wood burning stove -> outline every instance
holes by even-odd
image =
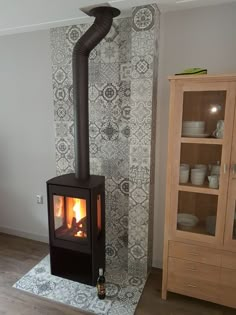
[[[50,243],[51,269],[52,274],[85,283],[95,285],[97,278],[99,268],[105,268],[105,205],[104,186],[105,180],[103,176],[90,176],[87,181],[81,181],[75,178],[74,174],[69,174],[56,177],[47,182]]]
[[[73,280],[88,284],[95,285],[98,275],[99,268],[105,268],[105,180],[103,176],[90,175],[89,170],[89,130],[88,107],[88,60],[91,50],[104,38],[111,28],[113,17],[117,16],[121,13],[118,9],[110,7],[98,7],[91,10],[88,14],[95,17],[94,23],[78,41],[74,47],[72,63],[73,77],[74,118],[75,134],[75,174],[69,174],[56,177],[47,182],[48,206],[49,230],[51,269],[52,274]]]

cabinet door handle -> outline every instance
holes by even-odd
[[[187,287],[197,288],[197,286],[192,284],[187,284]]]
[[[190,255],[195,256],[199,256],[199,253],[191,252],[189,252]]]
[[[226,174],[227,172],[227,164],[224,164],[223,167],[223,173]]]
[[[187,268],[187,271],[194,271],[194,272],[198,270],[195,268]]]
[[[236,173],[236,164],[233,164],[232,167],[232,172],[234,176]]]

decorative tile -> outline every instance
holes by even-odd
[[[68,28],[66,32],[66,38],[68,42],[69,43],[73,45],[78,41],[82,34],[81,30],[80,30],[79,26],[72,26]]]
[[[147,54],[151,54],[152,56],[153,50],[153,44],[155,39],[155,35],[154,30],[150,30],[152,31],[144,32],[132,33],[132,48],[131,52],[132,56],[137,56],[135,55],[144,56]]]
[[[153,83],[151,79],[133,79],[131,83],[131,89],[133,94],[132,96],[132,100],[137,101],[151,101],[152,99],[152,85]]]
[[[118,94],[118,88],[116,84],[112,83],[109,83],[105,85],[102,91],[102,95],[105,100],[109,102],[111,102],[115,100],[117,98]]]
[[[62,68],[59,68],[54,74],[55,81],[60,84],[61,84],[66,80],[67,76],[65,72]]]
[[[103,139],[107,141],[113,141],[117,139],[119,135],[119,127],[116,123],[108,122],[109,123],[104,123],[101,128],[101,134]]]
[[[146,6],[140,7],[138,7],[133,10],[133,15],[132,13],[133,19],[133,25],[132,25],[135,31],[139,32],[140,31],[147,31],[151,29],[154,25],[154,18],[155,12],[154,8],[150,5]]]
[[[133,58],[132,59],[132,74],[134,79],[143,78],[152,78],[153,74],[153,56],[149,55],[144,55],[146,56],[136,56]]]
[[[129,63],[122,63],[124,64],[120,64],[120,80],[123,81],[130,81],[131,79],[131,64]]]
[[[108,83],[119,82],[119,63],[117,62],[115,63],[103,63],[101,64],[100,75],[100,82],[106,82]]]
[[[14,284],[14,288],[24,291],[37,296],[45,298],[52,301],[59,302],[67,306],[72,306],[82,311],[100,315],[133,315],[141,295],[145,282],[144,278],[137,277],[137,278],[128,276],[127,272],[114,265],[111,269],[107,268],[105,276],[106,276],[106,298],[100,301],[97,297],[96,287],[94,287],[55,276],[51,275],[50,270],[50,259],[48,255],[24,276]],[[112,245],[111,248],[107,247],[108,253],[112,255]]]
[[[119,47],[117,43],[115,42],[104,42],[101,48],[101,62],[106,63],[113,63],[117,62],[118,59],[119,61]]]

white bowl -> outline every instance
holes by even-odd
[[[207,174],[208,166],[204,164],[195,164],[194,167],[194,169],[199,169],[203,171],[204,171],[205,175]]]
[[[208,166],[204,164],[195,164],[194,167],[194,169],[207,169]]]
[[[182,125],[184,126],[182,127],[205,127],[205,121],[183,121]]]
[[[206,172],[204,169],[200,169],[194,170],[196,169],[193,170],[192,168],[191,172],[191,176],[196,177],[200,177],[204,176],[205,178]]]
[[[196,226],[199,221],[199,220],[195,215],[184,213],[179,213],[177,217],[177,221],[178,225],[181,229],[190,229],[195,226]]]
[[[191,176],[196,177],[200,177],[204,176],[205,178],[205,170],[200,170],[197,172],[192,172],[191,170]]]

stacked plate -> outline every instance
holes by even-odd
[[[178,227],[182,230],[189,230],[191,229],[198,224],[199,220],[196,216],[191,214],[185,213],[179,213],[177,217],[177,219]]]
[[[182,136],[191,137],[206,137],[210,135],[208,134],[206,134],[205,131],[205,121],[183,121],[182,128]]]

